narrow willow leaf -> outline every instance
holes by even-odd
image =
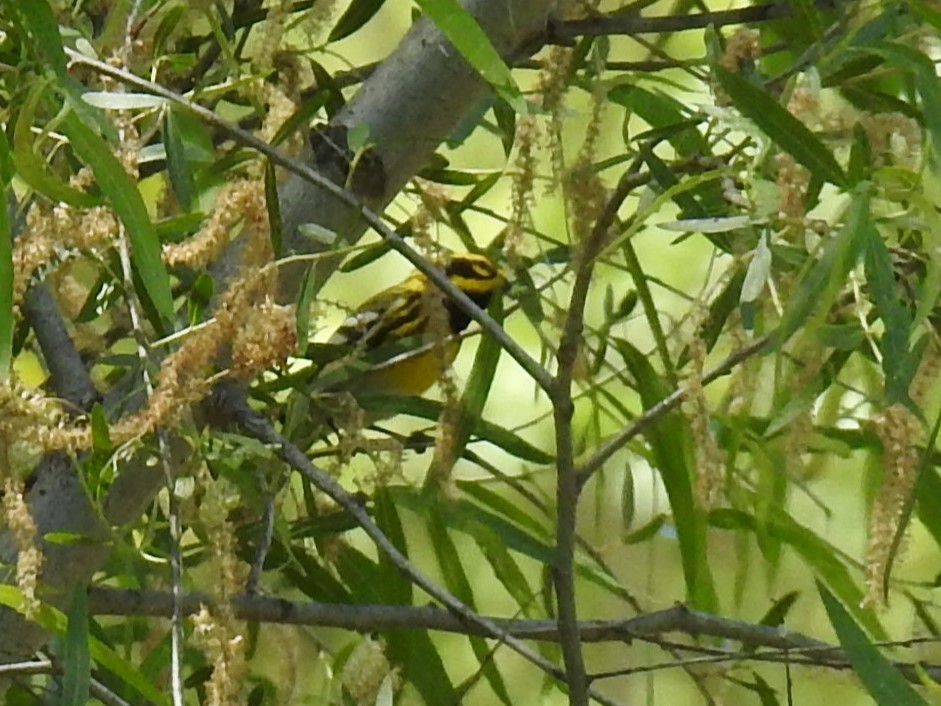
[[[266,205],[269,224],[269,229],[273,252],[276,259],[283,255],[282,249],[283,231],[276,171],[274,165],[269,158],[266,162],[265,179],[265,187]]]
[[[57,21],[50,5],[47,0],[32,0],[28,2],[15,2],[5,3],[7,7],[17,13],[25,28],[36,41],[36,46],[45,65],[50,67],[59,77],[67,78],[67,58],[62,43]]]
[[[712,67],[715,77],[738,111],[757,125],[760,130],[813,174],[839,186],[845,186],[847,182],[846,176],[834,157],[819,138],[798,119],[791,114],[766,92],[747,79],[716,64]]]
[[[167,698],[132,664],[94,636],[88,638],[90,657],[97,664],[110,672],[145,699],[157,706],[170,706]],[[67,618],[62,612],[44,603],[34,619],[42,628],[60,635],[65,635],[67,628]],[[0,585],[0,604],[21,612],[26,600],[22,592],[13,585]]]
[[[767,219],[757,219],[749,214],[737,216],[686,219],[661,223],[657,226],[662,229],[687,233],[724,233],[734,231],[748,226],[766,223]]]
[[[470,376],[461,399],[459,415],[449,446],[441,453],[437,452],[442,446],[438,445],[433,466],[428,475],[429,481],[449,476],[454,464],[463,453],[470,438],[481,417],[487,401],[502,348],[493,338],[484,333],[478,349]],[[496,323],[502,325],[503,317],[502,297],[493,297],[488,311]]]
[[[376,492],[374,514],[377,525],[403,555],[408,557],[408,549],[403,528],[396,504],[393,500],[392,495],[386,490]],[[383,598],[391,603],[409,604],[412,600],[412,584],[391,561],[384,553],[380,552],[379,563],[383,575],[384,591],[388,594]]]
[[[100,204],[101,200],[98,196],[75,189],[50,171],[47,164],[34,150],[34,140],[32,129],[39,103],[49,89],[49,83],[41,80],[30,91],[25,100],[17,118],[13,134],[13,160],[18,176],[36,191],[54,202],[62,202],[80,208],[89,208]]]
[[[908,389],[915,370],[909,348],[909,340],[911,324],[911,314],[902,301],[902,293],[896,279],[891,257],[878,231],[868,219],[860,224],[861,234],[865,241],[865,265],[869,291],[877,312],[885,327],[881,342],[886,404],[903,403],[909,401]]]
[[[88,104],[98,108],[114,110],[141,110],[161,107],[167,103],[167,99],[150,94],[122,92],[99,92],[89,91],[82,94],[82,99]]]
[[[457,703],[457,692],[446,671],[439,652],[426,631],[391,631],[386,637],[389,656],[396,664],[401,665],[405,679],[422,695],[425,703],[437,703],[440,698],[446,703]],[[386,488],[376,493],[375,515],[377,523],[386,535],[404,555],[408,556],[404,533],[399,512],[398,493]],[[407,605],[412,604],[412,583],[388,559],[382,552],[380,556],[382,602]],[[354,588],[354,595],[359,594]]]
[[[14,277],[12,255],[12,236],[8,214],[8,206],[11,202],[9,195],[9,185],[5,183],[0,191],[0,382],[8,379],[12,360],[14,321],[13,298],[13,285]]]
[[[699,609],[710,611],[717,607],[717,597],[711,571],[706,559],[706,522],[693,495],[691,483],[692,474],[689,461],[689,429],[682,415],[672,412],[647,429],[644,435],[652,449],[656,468],[665,485],[675,525],[689,601]],[[670,387],[654,369],[647,356],[627,341],[617,340],[615,344],[633,377],[644,408],[649,409],[659,402],[671,392]]]
[[[433,501],[429,505],[429,512],[422,514],[428,529],[428,533],[446,586],[450,592],[471,608],[476,610],[473,590],[464,567],[463,558],[449,533],[442,516],[442,505]],[[505,705],[511,702],[505,683],[491,656],[489,647],[484,639],[477,637],[469,637],[471,648],[478,660],[479,667],[496,695]]]
[[[163,133],[168,173],[173,191],[182,209],[187,212],[191,211],[195,196],[195,181],[192,168],[186,153],[185,145],[176,113],[172,108],[165,113],[163,121]]]
[[[85,584],[77,583],[74,588],[68,616],[68,623],[64,643],[62,692],[59,703],[63,706],[85,706],[89,699],[90,682],[89,623],[86,588]]]
[[[500,425],[481,419],[475,422],[472,432],[479,440],[491,443],[517,458],[521,460],[542,465],[552,463],[554,459],[553,455],[533,445],[515,433]],[[419,397],[405,397],[397,395],[363,395],[357,400],[364,410],[379,412],[388,416],[395,414],[405,414],[436,422],[440,417],[443,407],[440,402]]]
[[[165,322],[172,321],[174,311],[169,276],[162,260],[160,244],[137,186],[114,155],[106,142],[86,127],[73,112],[63,121],[62,128],[69,138],[76,155],[92,169],[99,187],[110,203],[126,228],[131,241],[131,257],[148,299]]]
[[[869,221],[869,194],[861,188],[855,195],[844,226],[836,236],[827,241],[819,258],[811,264],[808,271],[791,297],[775,336],[777,344],[782,345],[798,328],[806,328],[809,322],[816,323],[824,317],[829,307],[862,253],[865,241],[865,230]]]
[[[751,303],[757,301],[767,282],[770,275],[772,260],[772,254],[767,243],[767,233],[761,236],[750,263],[741,289],[740,299],[741,303]]]
[[[836,548],[812,531],[796,522],[784,512],[779,511],[772,517],[766,518],[762,529],[795,550],[801,557],[843,602],[876,639],[887,639],[887,634],[872,611],[861,607],[864,595],[861,589],[853,580],[846,566],[839,560]],[[747,530],[754,533],[759,530],[759,521],[752,515],[740,510],[725,508],[710,512],[709,521],[711,525],[726,529]]]
[[[352,0],[331,31],[328,40],[330,42],[335,42],[352,34],[369,21],[381,8],[386,0]]]
[[[862,630],[858,627],[844,607],[819,581],[817,587],[831,623],[844,650],[854,670],[866,689],[879,706],[928,706],[928,702],[924,700],[905,678],[879,651]]]

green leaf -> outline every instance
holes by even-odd
[[[548,530],[545,524],[532,516],[535,509],[546,520],[546,507],[538,508],[529,504],[523,505],[518,501],[507,498],[501,494],[489,488],[486,483],[479,481],[465,481],[460,480],[456,481],[457,487],[489,512],[503,516],[521,527],[529,530],[535,535],[548,537]]]
[[[132,178],[126,173],[106,142],[84,125],[74,113],[70,113],[62,123],[62,129],[68,136],[75,154],[92,169],[99,186],[126,228],[131,241],[131,257],[148,299],[162,318],[167,322],[172,321],[174,310],[168,273],[162,260],[160,244],[140,193]]]
[[[345,11],[331,31],[327,41],[334,42],[344,38],[355,32],[373,17],[383,5],[386,0],[352,0]]]
[[[476,610],[472,587],[462,562],[462,556],[450,535],[442,516],[442,506],[432,500],[429,504],[429,510],[423,516],[427,524],[429,536],[446,586],[450,592],[469,607]],[[511,701],[501,674],[491,658],[491,652],[485,640],[478,637],[469,637],[470,646],[478,660],[479,666],[495,693],[503,703],[508,705]]]
[[[4,4],[18,15],[24,27],[35,40],[35,46],[38,50],[39,57],[45,65],[49,66],[60,78],[68,78],[67,65],[67,58],[62,43],[57,21],[50,5],[46,0],[31,0],[27,2],[18,2],[14,0]]]
[[[454,0],[417,0],[418,6],[435,24],[465,59],[497,92],[508,103],[519,113],[527,113],[527,107],[520,91],[509,69],[486,34],[471,14]]]
[[[860,235],[865,239],[865,265],[870,294],[875,304],[875,308],[885,327],[881,340],[882,362],[885,379],[886,404],[905,403],[909,401],[908,391],[915,369],[909,350],[909,340],[911,324],[911,315],[902,300],[903,293],[896,280],[891,257],[879,233],[870,220],[860,222]]]
[[[94,107],[113,110],[137,110],[158,108],[167,104],[167,99],[162,97],[143,93],[119,92],[99,92],[89,91],[82,94],[82,100]]]
[[[797,523],[784,512],[779,511],[772,516],[766,517],[761,527],[765,532],[794,549],[801,557],[852,611],[855,616],[876,639],[887,639],[885,631],[872,611],[861,607],[864,596],[862,591],[853,580],[846,566],[839,561],[837,549],[810,530]],[[755,533],[759,528],[759,521],[752,515],[740,510],[725,508],[710,512],[709,521],[711,525],[726,529],[745,529]]]
[[[493,574],[515,600],[522,611],[527,614],[534,605],[536,600],[533,592],[523,572],[497,533],[482,527],[473,533],[473,538],[484,555],[492,570]]]
[[[403,529],[396,505],[393,501],[392,495],[386,489],[376,492],[374,516],[377,524],[383,532],[402,554],[407,557],[408,550]],[[412,600],[412,584],[392,562],[385,553],[380,552],[379,562],[383,577],[384,589],[386,593],[384,599],[388,602],[404,604],[410,604]]]
[[[829,308],[863,251],[869,219],[869,194],[862,188],[856,192],[844,226],[836,236],[827,241],[819,258],[808,265],[809,269],[793,294],[775,336],[776,343],[781,346],[798,328],[808,328],[820,322],[825,316]],[[813,320],[808,322],[813,313]]]
[[[18,175],[31,187],[54,202],[62,202],[80,208],[89,208],[101,204],[101,199],[96,195],[75,189],[50,171],[47,164],[34,150],[34,142],[32,128],[39,102],[48,92],[50,84],[46,81],[39,81],[31,90],[27,96],[16,120],[13,135],[13,161]]]
[[[301,351],[305,348],[309,338],[311,308],[317,291],[314,273],[314,268],[308,268],[304,276],[299,295],[295,315],[295,323],[298,346]]]
[[[84,706],[88,703],[91,677],[90,668],[89,639],[89,621],[86,588],[84,584],[76,583],[73,592],[68,617],[68,625],[64,643],[62,692],[59,703],[63,706]]]
[[[169,702],[163,694],[158,690],[141,674],[139,670],[96,637],[90,636],[88,640],[90,655],[93,660],[116,676],[145,699],[158,706],[169,706]],[[35,622],[48,631],[61,635],[66,634],[68,621],[62,612],[44,603],[34,618]],[[22,613],[26,600],[22,592],[13,585],[0,585],[0,604]]]
[[[667,139],[680,155],[687,156],[709,154],[711,149],[696,127],[699,121],[690,121],[690,110],[675,98],[659,90],[649,90],[636,84],[621,84],[612,88],[608,93],[608,97],[612,102],[622,105],[631,114],[635,114],[653,128],[663,130],[674,126],[679,129],[668,132]]]
[[[664,416],[644,433],[653,453],[654,465],[664,482],[673,516],[683,567],[688,599],[697,609],[713,611],[718,604],[711,572],[707,561],[705,520],[694,499],[691,484],[691,472],[688,454],[689,444],[689,430],[681,414],[674,412]],[[615,344],[633,377],[644,408],[649,410],[672,391],[650,364],[648,357],[627,341],[616,339]]]
[[[791,591],[786,594],[776,601],[760,620],[758,624],[774,627],[778,627],[784,624],[787,615],[796,602],[800,595],[798,591]]]
[[[186,154],[186,150],[178,119],[175,110],[171,109],[165,112],[163,123],[163,132],[167,163],[167,170],[173,191],[182,209],[187,212],[191,211],[195,194],[195,181],[192,169]]]
[[[4,381],[8,379],[12,360],[14,324],[13,287],[12,235],[8,215],[8,204],[12,203],[9,184],[4,183],[0,191],[0,380]]]
[[[271,242],[275,259],[279,258],[284,254],[282,250],[283,226],[282,222],[276,172],[274,165],[270,160],[266,160],[265,181],[265,192]]]
[[[877,704],[881,706],[928,706],[928,704],[904,677],[879,651],[856,624],[841,604],[819,581],[817,586],[831,623],[845,652],[855,672]]]
[[[438,703],[439,698],[445,703],[456,703],[456,691],[444,667],[439,651],[431,640],[426,631],[391,631],[386,636],[389,654],[393,661],[402,666],[405,679],[415,687],[427,703]],[[404,555],[408,556],[397,500],[398,493],[387,488],[376,492],[375,520],[386,535]],[[388,559],[384,553],[380,553],[382,602],[409,605],[412,601],[412,583]]]
[[[807,30],[814,39],[822,39],[824,27],[820,14],[815,3],[811,0],[795,0],[797,19],[801,22],[801,26]]]
[[[772,255],[767,243],[767,232],[760,238],[748,268],[741,288],[740,299],[741,303],[750,303],[756,301],[764,289],[770,275],[772,260]]]
[[[839,186],[845,186],[847,182],[846,176],[834,157],[817,136],[766,92],[742,76],[715,64],[713,71],[721,86],[739,112],[756,124],[759,129],[812,173]]]

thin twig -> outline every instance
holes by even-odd
[[[655,422],[679,405],[685,398],[689,390],[687,386],[678,389],[649,408],[630,425],[608,438],[579,469],[580,480],[584,484],[592,474],[601,468],[607,460],[631,440],[643,432]],[[728,357],[702,377],[702,384],[706,385],[727,374],[741,362],[761,352],[768,346],[774,335],[774,333],[761,336]]]
[[[793,3],[777,3],[724,11],[654,17],[643,17],[638,14],[621,12],[578,20],[550,21],[545,38],[546,43],[569,45],[581,37],[615,35],[661,34],[713,27],[769,21],[792,15],[795,11]],[[827,0],[816,4],[829,6],[833,0]]]
[[[582,347],[585,308],[593,274],[595,258],[604,246],[618,210],[634,186],[632,180],[637,178],[637,165],[624,175],[587,236],[577,259],[578,265],[557,356],[558,370],[550,396],[553,407],[556,437],[557,496],[556,559],[553,566],[558,609],[560,640],[566,669],[570,703],[576,706],[587,703],[588,682],[580,642],[574,580],[574,558],[578,497],[582,486],[575,464],[572,425],[574,406],[572,395],[573,369]]]
[[[40,659],[19,662],[0,664],[0,678],[8,679],[19,676],[27,676],[43,674],[62,674],[62,668],[49,659]],[[129,702],[120,697],[97,680],[91,679],[89,686],[89,694],[106,706],[130,706]]]
[[[184,706],[182,669],[183,649],[183,617],[178,598],[182,595],[183,565],[181,546],[182,526],[174,483],[174,475],[170,462],[170,453],[166,429],[157,429],[156,436],[160,461],[164,474],[168,495],[168,515],[170,538],[171,587],[174,598],[174,608],[171,623],[171,649],[170,660],[171,696],[174,706]],[[143,379],[148,397],[154,394],[154,385],[150,371],[151,357],[148,340],[144,336],[142,318],[133,283],[129,242],[122,226],[117,242],[124,284],[124,291]]]

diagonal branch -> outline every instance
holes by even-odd
[[[231,420],[246,434],[272,447],[280,458],[315,487],[326,494],[349,513],[380,550],[387,556],[394,566],[404,573],[410,580],[439,602],[462,624],[475,626],[489,637],[496,638],[551,676],[564,682],[567,674],[517,638],[507,633],[489,619],[481,616],[457,598],[439,586],[421,572],[404,556],[379,527],[362,505],[329,474],[314,465],[305,454],[277,431],[264,416],[249,407],[243,390],[233,381],[222,381],[214,392],[214,402],[224,418]],[[610,704],[614,702],[594,692],[591,696],[602,703]]]

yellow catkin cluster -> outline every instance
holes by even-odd
[[[122,444],[150,433],[159,427],[172,424],[193,404],[203,399],[210,392],[210,383],[205,374],[217,358],[234,341],[240,341],[240,329],[247,324],[257,332],[269,332],[275,340],[251,343],[252,335],[243,337],[239,373],[245,376],[273,360],[282,360],[294,339],[293,318],[288,309],[267,304],[255,309],[251,303],[265,298],[268,276],[264,269],[249,274],[234,283],[220,299],[215,318],[186,339],[179,348],[164,359],[156,377],[156,386],[145,407],[114,422],[109,429],[112,443]],[[92,442],[90,429],[85,426],[68,426],[58,421],[49,421],[48,412],[55,403],[47,399],[39,406],[42,397],[0,384],[0,411],[7,411],[3,423],[28,430],[17,439],[32,439],[44,450],[60,449],[75,452],[90,448]],[[272,319],[263,324],[254,320],[264,316],[266,310]]]
[[[237,556],[237,541],[234,528],[228,518],[229,511],[239,502],[239,497],[225,481],[213,479],[203,465],[198,474],[198,481],[203,491],[199,517],[207,536],[207,544],[212,554],[213,590],[216,601],[211,611],[203,606],[194,621],[196,639],[212,665],[212,674],[207,684],[207,703],[216,706],[232,706],[242,703],[242,686],[247,667],[243,625],[236,619],[231,601],[242,589],[247,569]]]
[[[70,250],[89,250],[110,242],[118,231],[118,224],[111,210],[102,206],[86,210],[78,209],[62,203],[49,210],[34,205],[28,213],[24,230],[14,242],[12,255],[14,278],[14,302],[21,302],[34,272],[41,267],[46,267],[59,256],[63,256]]]
[[[267,11],[267,15],[261,27],[261,31],[254,58],[255,65],[261,69],[266,70],[272,67],[274,54],[280,49],[290,16],[288,11],[292,3],[292,0],[267,0],[265,4]]]
[[[922,133],[920,126],[914,119],[897,112],[892,113],[864,114],[859,121],[865,131],[875,165],[895,165],[913,169],[919,164],[921,157]]]
[[[213,321],[185,340],[181,347],[163,360],[157,378],[157,385],[145,408],[120,420],[111,427],[112,440],[118,443],[141,436],[173,421],[192,404],[204,398],[209,393],[210,385],[204,374],[217,357],[232,341],[238,340],[240,329],[251,312],[253,303],[266,295],[267,275],[261,270],[249,274],[234,283],[221,298]],[[276,346],[280,349],[283,341]]]
[[[810,181],[810,172],[804,167],[798,164],[791,155],[781,152],[776,155],[777,171],[776,181],[779,191],[779,204],[778,209],[780,217],[796,221],[802,221],[806,215],[805,200]]]
[[[231,372],[238,377],[247,378],[262,370],[270,368],[285,361],[287,357],[296,351],[296,312],[294,306],[279,306],[267,299],[261,304],[251,308],[246,314],[245,320],[238,332],[232,347]]]
[[[2,502],[5,522],[17,549],[16,584],[24,599],[22,609],[25,616],[31,620],[37,615],[41,604],[37,595],[38,583],[43,561],[43,555],[37,544],[37,527],[23,495],[24,490],[22,480],[10,474],[4,479]]]
[[[591,231],[608,198],[608,194],[596,170],[592,167],[596,154],[597,143],[605,102],[602,93],[596,90],[593,94],[592,112],[581,149],[573,167],[568,171],[565,181],[565,192],[573,229],[577,242],[584,242]]]
[[[515,135],[516,154],[512,179],[512,210],[505,240],[505,251],[508,262],[515,267],[519,265],[525,239],[525,230],[531,220],[531,208],[535,200],[534,187],[536,172],[536,163],[534,151],[539,139],[539,131],[538,124],[534,116],[524,115],[517,120]]]
[[[718,59],[720,64],[729,71],[738,72],[742,65],[755,61],[761,54],[759,40],[761,35],[755,30],[743,28],[738,30],[727,39],[722,56]]]
[[[269,233],[264,184],[261,179],[237,179],[224,185],[219,191],[212,213],[203,226],[195,235],[183,242],[165,245],[163,251],[163,260],[170,265],[187,264],[195,268],[202,268],[215,259],[226,243],[231,229],[240,221],[262,233]]]
[[[710,413],[702,382],[706,353],[705,341],[696,336],[690,341],[689,352],[692,370],[686,381],[687,394],[682,407],[690,424],[696,456],[696,475],[694,485],[694,494],[701,507],[707,511],[718,506],[723,493],[725,460],[725,454],[719,447],[710,428]]]
[[[62,413],[59,401],[45,397],[40,393],[21,385],[15,375],[5,380],[0,380],[0,442],[6,445],[6,459],[13,471],[24,470],[32,466],[36,459],[47,450],[60,449],[75,451],[85,448],[85,439],[91,440],[84,427],[70,427]]]
[[[876,432],[882,445],[883,476],[881,485],[872,505],[869,521],[869,537],[866,555],[866,596],[863,603],[871,605],[880,602],[893,539],[897,531],[904,507],[914,489],[919,463],[918,443],[922,436],[922,425],[914,413],[903,405],[898,403],[889,407],[874,420]]]
[[[206,685],[206,704],[210,706],[234,706],[243,704],[242,693],[242,686],[247,668],[245,653],[245,641],[240,632],[233,632],[226,627],[228,620],[203,606],[193,618],[194,630],[194,637],[205,653],[208,661],[212,666],[212,673]],[[226,609],[220,608],[220,612],[232,612],[230,607]]]
[[[564,121],[564,98],[570,76],[573,53],[569,47],[553,46],[549,51],[540,73],[537,91],[542,97],[543,110],[550,116],[546,132],[551,168],[554,177],[548,188],[553,189],[562,183],[565,166],[565,161],[562,137],[562,129]]]
[[[384,646],[381,642],[365,636],[357,645],[344,665],[340,675],[341,681],[357,706],[370,706],[375,703],[380,688],[387,677],[391,674],[393,679],[397,683],[398,679],[387,658],[384,651]]]

